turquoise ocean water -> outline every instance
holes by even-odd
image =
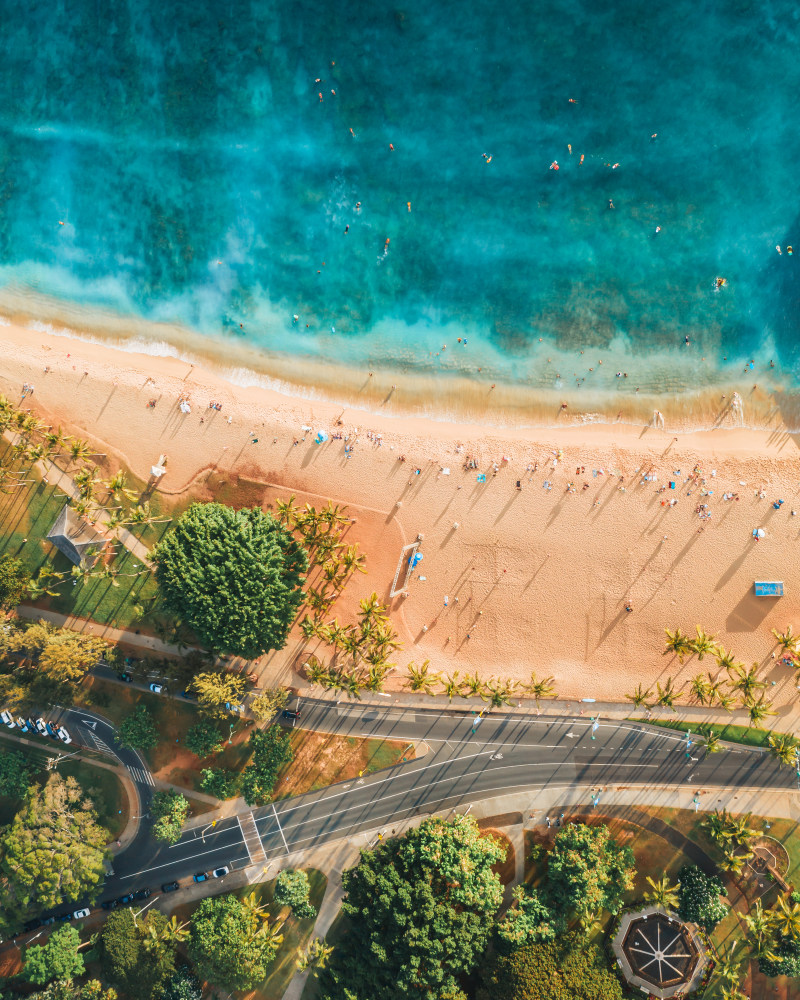
[[[761,374],[789,391],[800,374],[797,340],[800,234],[798,87],[800,80],[800,9],[789,0],[672,0],[668,3],[578,0],[369,3],[211,0],[33,0],[25,4],[3,3],[4,55],[0,67],[0,294],[35,313],[41,295],[95,311],[183,325],[204,338],[233,338],[272,354],[333,360],[363,370],[368,367],[549,387],[678,392],[721,381],[752,358]]]

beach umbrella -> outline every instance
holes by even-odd
[[[330,436],[325,431],[321,429],[317,431],[315,441],[317,444],[327,442]]]
[[[762,528],[755,528],[752,533],[753,537],[757,539],[763,539],[765,536],[765,530]]]

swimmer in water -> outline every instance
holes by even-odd
[[[581,154],[579,162],[579,165],[582,165],[584,161],[584,154]]]
[[[572,148],[571,144],[568,144],[567,146],[569,154],[571,155],[572,153]]]
[[[690,339],[688,335],[685,335],[685,345],[687,345],[687,347],[690,343]]]
[[[613,210],[614,208],[615,210],[615,206],[612,199],[608,198],[608,208]]]
[[[553,161],[550,165],[549,169],[557,171],[560,169],[557,161]]]

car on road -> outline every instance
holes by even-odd
[[[199,883],[203,882],[208,880],[208,874],[204,872],[201,872],[194,875],[193,874],[193,878],[194,882]]]
[[[57,915],[55,919],[59,922],[66,922],[72,918],[72,912],[66,912]]]
[[[229,702],[226,702],[225,705],[226,710],[233,713],[242,713],[244,710],[244,704],[237,704]]]
[[[41,920],[41,926],[49,926],[55,923],[57,917],[51,916]]]
[[[34,724],[37,732],[41,735],[47,735],[47,731],[45,721],[40,717],[35,720]]]
[[[149,686],[149,690],[157,694],[163,693],[163,684],[159,683],[151,683]]]
[[[19,716],[16,721],[18,728],[23,732],[29,732],[29,728],[26,720]]]
[[[147,888],[142,889],[138,890],[133,893],[133,899],[138,901],[148,899],[152,893],[151,889]]]
[[[286,709],[281,714],[282,718],[287,720],[291,720],[293,721],[299,719],[300,715],[300,710],[290,710]]]
[[[42,920],[38,918],[34,918],[23,925],[23,931],[27,933],[36,929],[37,929],[43,925]]]
[[[229,866],[223,866],[213,870],[212,875],[213,878],[220,878],[228,874],[230,870]]]
[[[66,744],[72,744],[72,739],[68,731],[61,725],[57,730],[57,736],[60,740]]]
[[[82,908],[72,912],[71,919],[77,920],[82,919],[90,915],[90,908]]]
[[[101,902],[101,908],[105,910],[112,910],[116,908],[119,904],[117,899],[111,899]]]
[[[123,671],[118,674],[118,679],[126,683],[131,683],[133,679],[131,674],[127,671]]]
[[[5,711],[0,712],[0,719],[4,724],[10,728],[17,728],[13,718],[9,712],[4,710]]]
[[[54,739],[58,739],[56,727],[51,723],[47,722],[46,725],[47,735]]]
[[[116,899],[117,904],[121,906],[129,905],[134,901],[134,897],[133,893],[128,893]]]
[[[163,893],[168,893],[173,891],[177,891],[180,887],[178,881],[174,881],[168,883],[162,884],[161,888]]]

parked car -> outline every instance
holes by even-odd
[[[144,888],[133,892],[133,900],[143,900],[149,898],[152,893],[149,888]]]
[[[27,724],[26,720],[19,716],[16,721],[18,728],[23,732],[29,732],[29,728]]]
[[[27,933],[36,929],[42,926],[42,922],[40,918],[35,918],[23,924],[23,931]]]
[[[40,717],[35,720],[34,724],[37,732],[41,735],[47,735],[47,731],[45,721]]]
[[[123,671],[118,674],[118,678],[122,681],[127,683],[131,683],[133,679],[131,674],[127,671]]]
[[[4,710],[5,711],[0,712],[0,719],[7,727],[12,728],[17,728],[13,718],[9,712]]]
[[[163,893],[168,893],[173,891],[177,891],[180,887],[178,881],[174,881],[164,884],[162,884],[161,888]]]
[[[228,874],[230,870],[229,866],[223,866],[212,871],[212,878],[219,878],[224,876]]]
[[[282,718],[288,720],[295,720],[299,719],[300,715],[300,710],[287,710],[282,711]]]
[[[85,918],[90,915],[90,908],[82,908],[77,910],[72,913],[72,919],[77,920]]]
[[[51,916],[41,920],[41,926],[49,926],[55,923],[57,917]]]
[[[226,710],[233,713],[242,713],[244,709],[244,704],[235,704],[230,702],[226,702],[225,705]]]
[[[193,878],[194,882],[199,883],[203,882],[208,880],[208,873],[201,872],[194,875]]]
[[[158,694],[162,693],[163,689],[163,684],[159,683],[151,683],[149,686],[150,691],[154,692],[154,693]]]
[[[70,735],[67,730],[63,727],[58,727],[57,731],[57,735],[60,740],[66,744],[72,744],[72,739]]]
[[[46,727],[47,735],[54,739],[58,739],[56,727],[52,723],[46,722]]]
[[[118,905],[123,906],[128,905],[134,901],[134,897],[133,893],[128,893],[120,897],[116,901]]]
[[[119,905],[117,899],[111,899],[101,902],[101,908],[105,910],[113,910]]]

